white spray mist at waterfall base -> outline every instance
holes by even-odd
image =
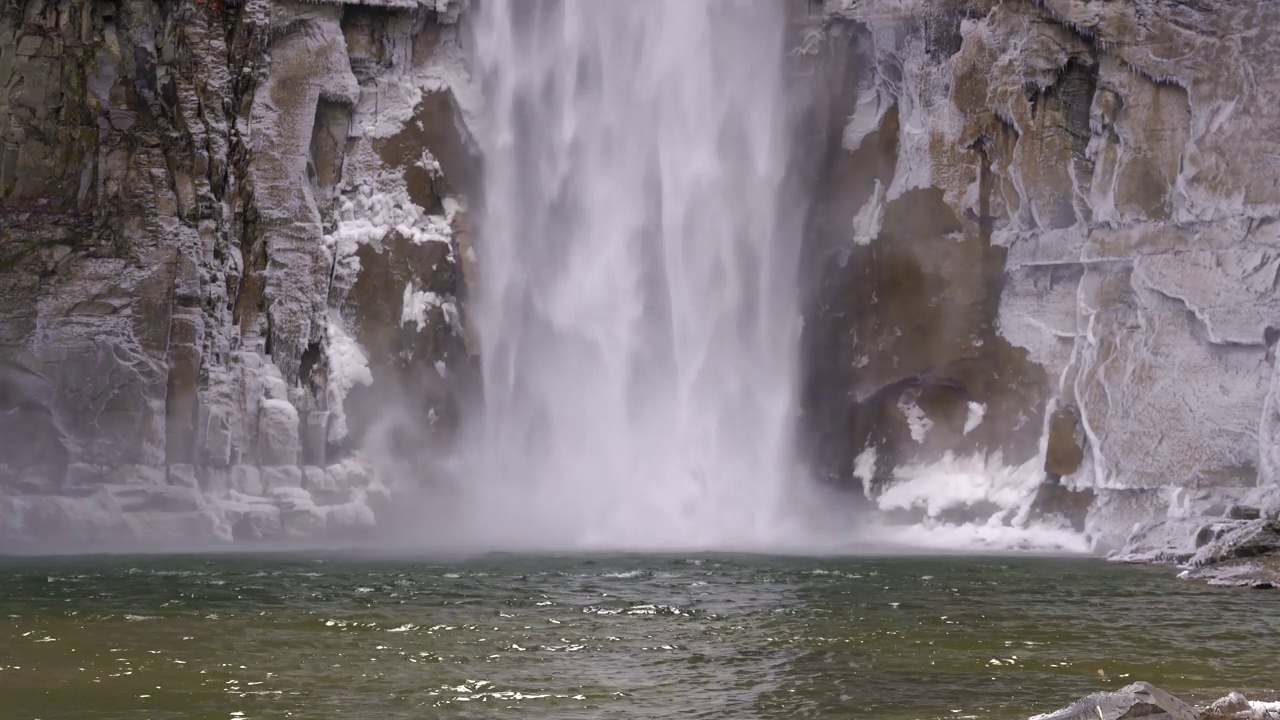
[[[795,272],[800,219],[786,216],[787,114],[783,105],[783,4],[661,0],[654,2],[483,2],[474,19],[474,53],[488,108],[479,143],[484,150],[483,191],[471,316],[480,336],[484,411],[464,432],[468,476],[457,490],[458,526],[500,545],[635,548],[739,547],[757,545],[780,531],[786,505],[799,484],[793,454],[799,316]]]
[[[432,545],[509,550],[663,551],[692,550],[836,552],[866,550],[870,528],[852,517],[852,495],[810,481],[796,455],[801,314],[797,278],[805,207],[788,174],[794,136],[785,61],[786,3],[724,0],[571,1],[484,0],[471,18],[473,79],[483,87],[486,110],[476,137],[483,152],[482,188],[476,206],[476,283],[469,290],[468,323],[479,335],[482,400],[464,423],[454,481],[432,491],[425,525]]]

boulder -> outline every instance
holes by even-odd
[[[1202,716],[1202,720],[1223,720],[1236,717],[1251,710],[1249,702],[1245,696],[1237,692],[1233,692],[1228,695],[1214,702],[1207,708]]]
[[[271,488],[270,495],[280,509],[283,530],[286,535],[292,537],[315,537],[325,526],[325,513],[317,507],[308,491],[298,487]]]
[[[1271,554],[1280,551],[1280,523],[1265,519],[1249,521],[1225,533],[1203,546],[1185,564],[1190,568],[1198,568],[1233,560]]]
[[[1280,720],[1280,702],[1251,701],[1239,692],[1233,692],[1204,707],[1196,707],[1146,682],[1136,682],[1117,691],[1094,693],[1056,712],[1034,716],[1031,720],[1177,720]]]
[[[1085,697],[1058,711],[1035,716],[1032,720],[1135,720],[1140,717],[1149,720],[1199,720],[1200,716],[1193,706],[1146,682],[1135,682],[1117,691],[1096,693]]]
[[[1280,587],[1280,554],[1272,554],[1259,557],[1234,560],[1183,571],[1178,578],[1204,581],[1213,586],[1246,588],[1265,590]]]

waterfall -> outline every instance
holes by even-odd
[[[485,156],[476,248],[479,279],[468,311],[480,337],[484,406],[463,441],[469,455],[458,526],[486,531],[503,543],[618,548],[748,547],[768,541],[799,475],[793,457],[799,315],[796,286],[799,227],[784,190],[789,138],[784,96],[785,3],[723,0],[567,1],[485,0],[473,18],[475,72],[488,103],[479,141]]]

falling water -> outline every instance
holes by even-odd
[[[467,481],[468,528],[484,527],[508,542],[615,548],[740,547],[766,543],[797,474],[792,459],[798,314],[795,283],[797,233],[790,229],[784,187],[788,134],[784,106],[784,2],[693,0],[531,2],[527,0],[485,0],[474,19],[476,69],[488,103],[478,257],[479,281],[471,312],[481,337],[484,411],[469,439],[474,467]]]

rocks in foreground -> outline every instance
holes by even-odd
[[[1089,695],[1056,712],[1038,715],[1029,720],[1129,720],[1139,718],[1150,720],[1280,720],[1280,702],[1251,701],[1236,691],[1204,707],[1194,706],[1146,682],[1136,682],[1113,692],[1102,692]]]
[[[1185,579],[1203,579],[1214,585],[1248,587],[1267,589],[1280,587],[1280,518],[1261,518],[1237,521],[1234,527],[1222,528],[1217,535],[1201,546],[1193,556],[1183,564],[1186,570],[1179,576]]]
[[[1198,720],[1202,717],[1193,706],[1146,682],[1136,682],[1114,692],[1102,692],[1089,695],[1056,712],[1036,716],[1031,720],[1126,720],[1130,718],[1168,718],[1172,720]]]
[[[1280,553],[1274,553],[1263,557],[1247,559],[1238,559],[1210,566],[1185,570],[1178,576],[1183,579],[1203,580],[1214,586],[1227,587],[1245,587],[1257,589],[1273,589],[1280,588]]]
[[[1180,578],[1206,581],[1211,585],[1265,589],[1280,588],[1280,490],[1275,485],[1256,488],[1243,499],[1251,502],[1224,505],[1211,514],[1203,510],[1139,526],[1129,537],[1123,549],[1111,556],[1113,561],[1143,563],[1153,562],[1177,564],[1183,569]]]

